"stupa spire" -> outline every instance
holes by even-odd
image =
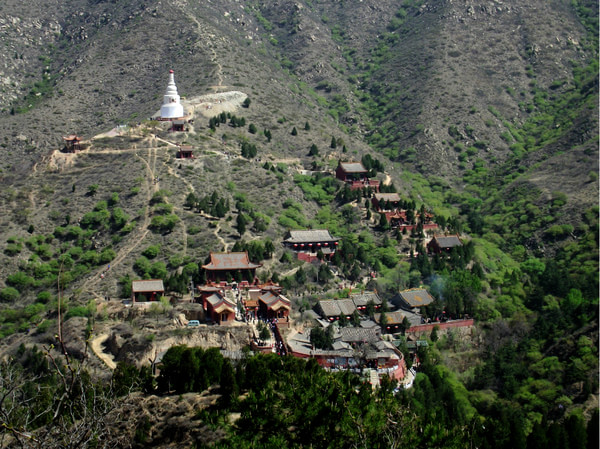
[[[163,97],[163,103],[160,112],[161,118],[166,119],[180,118],[184,116],[183,106],[180,103],[180,97],[178,94],[174,78],[174,70],[169,70],[169,80],[165,94]]]

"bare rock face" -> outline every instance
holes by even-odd
[[[62,332],[62,336],[65,348],[68,354],[77,359],[82,360],[86,355],[86,347],[85,334],[88,321],[87,318],[81,317],[73,317],[63,323]]]
[[[165,352],[171,347],[177,345],[185,345],[193,347],[211,348],[215,347],[227,352],[237,352],[249,344],[251,336],[250,328],[246,326],[208,326],[204,325],[198,328],[187,328],[173,325],[165,326],[163,320],[161,325],[155,328],[153,322],[151,326],[145,326],[136,329],[129,324],[123,323],[112,328],[104,345],[106,351],[111,354],[116,362],[123,361],[139,366],[154,361],[161,354]]]

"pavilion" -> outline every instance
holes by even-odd
[[[226,285],[234,280],[240,282],[245,281],[253,284],[255,280],[256,269],[263,265],[254,263],[249,260],[248,254],[245,250],[244,252],[234,252],[218,253],[210,252],[210,262],[202,267],[206,273],[207,281],[220,283],[222,285]]]

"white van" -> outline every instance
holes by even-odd
[[[200,325],[199,321],[197,320],[191,320],[187,323],[187,327],[199,327]]]

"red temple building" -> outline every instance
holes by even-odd
[[[336,172],[336,178],[348,184],[352,190],[366,188],[371,188],[376,191],[378,191],[380,182],[377,180],[368,179],[368,172],[361,162],[339,162]]]
[[[215,292],[203,299],[203,306],[206,312],[206,316],[216,323],[219,324],[232,323],[235,319],[235,304],[222,293],[218,292]]]
[[[216,253],[210,252],[210,263],[202,266],[206,273],[207,281],[213,282],[217,282],[224,285],[235,280],[239,282],[254,283],[255,279],[256,269],[263,265],[252,263],[249,259],[247,252],[238,252]]]
[[[180,159],[193,159],[194,157],[193,151],[193,147],[190,145],[180,145],[178,149],[176,157]]]
[[[132,302],[138,302],[155,301],[159,299],[164,293],[164,286],[162,280],[154,279],[148,280],[140,280],[132,281]]]
[[[171,123],[172,125],[170,129],[171,132],[181,132],[185,131],[185,127],[186,121],[184,120],[172,120]]]
[[[285,319],[288,317],[291,307],[291,301],[284,296],[280,294],[267,291],[258,297],[259,316],[266,319]]]
[[[374,210],[381,213],[382,212],[394,211],[400,209],[400,203],[401,199],[398,193],[375,193],[371,200]]]
[[[284,246],[292,250],[297,254],[297,258],[310,263],[317,259],[318,252],[321,251],[324,257],[328,259],[334,254],[340,239],[332,236],[328,230],[289,230],[283,241]]]

